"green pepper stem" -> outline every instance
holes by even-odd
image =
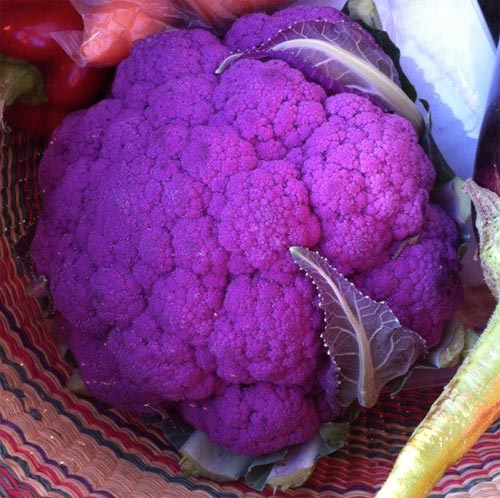
[[[427,415],[415,430],[398,457],[392,470],[385,483],[375,498],[426,498],[450,466],[460,459],[475,443],[500,414],[500,305],[498,305],[473,351],[469,354],[456,374],[433,405]]]

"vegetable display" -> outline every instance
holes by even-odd
[[[280,461],[263,482],[279,488],[299,485],[311,473],[317,458],[340,447],[346,436],[345,420],[359,409],[372,407],[391,381],[399,382],[440,341],[463,296],[457,251],[460,241],[456,224],[431,198],[437,174],[423,147],[424,120],[402,88],[397,68],[371,35],[350,18],[334,8],[305,6],[281,10],[273,15],[257,13],[240,17],[222,39],[205,29],[180,29],[142,38],[118,67],[109,93],[93,107],[68,114],[53,134],[39,169],[44,204],[30,252],[38,272],[49,285],[59,334],[71,349],[88,392],[122,410],[178,416],[196,430],[178,439],[184,470],[234,480],[264,466]],[[47,85],[48,106],[55,103]],[[43,71],[47,68],[34,56],[33,60]],[[305,456],[306,467],[294,465]]]
[[[465,454],[486,430],[500,415],[500,308],[497,304],[488,324],[473,350],[467,357],[455,377],[451,380],[401,452],[389,477],[376,498],[425,498],[449,467]],[[500,153],[500,51],[497,50],[497,57],[488,104],[483,122],[476,160],[474,178],[482,187],[470,179],[466,181],[465,190],[470,196],[476,209],[476,224],[478,233],[481,264],[487,285],[497,301],[500,295],[500,186],[498,172]]]
[[[48,136],[59,125],[66,114],[96,101],[102,94],[111,74],[108,69],[80,67],[68,57],[52,37],[54,32],[81,28],[82,19],[69,2],[49,0],[37,2],[26,0],[2,2],[2,9],[0,31],[0,54],[21,60],[35,65],[42,72],[46,101],[37,103],[18,101],[5,108],[5,121],[12,125],[16,125],[34,135]]]

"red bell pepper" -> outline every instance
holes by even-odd
[[[90,105],[102,95],[107,85],[111,72],[108,68],[79,67],[52,38],[51,33],[69,30],[83,30],[83,22],[80,15],[67,0],[0,0],[0,53],[33,64],[39,68],[43,76],[47,101],[37,106],[15,103],[5,109],[5,121],[34,134],[48,137],[67,113]]]

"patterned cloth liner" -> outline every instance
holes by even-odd
[[[91,400],[79,398],[65,388],[72,369],[65,361],[40,302],[30,296],[27,276],[23,273],[17,248],[34,225],[40,204],[40,193],[36,184],[37,166],[44,144],[18,132],[3,132],[0,136],[0,311],[0,496],[12,498],[84,498],[255,498],[272,496],[271,490],[256,492],[239,483],[218,483],[205,479],[184,477],[179,467],[179,457],[165,440],[157,426],[147,426],[136,416],[123,413]],[[283,493],[278,491],[275,496],[295,498],[372,498],[387,475],[399,450],[438,394],[436,389],[405,391],[393,399],[384,396],[375,408],[362,413],[352,429],[348,444],[334,455],[321,459],[312,478],[303,487]],[[500,421],[497,421],[458,465],[451,468],[430,496],[434,498],[491,498],[500,496]]]

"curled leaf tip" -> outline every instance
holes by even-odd
[[[243,52],[234,52],[236,53],[232,53],[225,58],[219,65],[216,69],[215,72],[216,76],[221,74],[229,67],[235,62],[243,56]]]
[[[348,0],[347,5],[350,16],[355,19],[359,19],[367,25],[374,28],[379,29],[383,28],[381,20],[375,4],[373,0]]]
[[[500,298],[500,197],[495,193],[485,188],[481,187],[471,179],[465,181],[463,188],[465,192],[470,196],[476,210],[476,225],[479,236],[480,259],[485,281],[491,291],[497,300]]]

